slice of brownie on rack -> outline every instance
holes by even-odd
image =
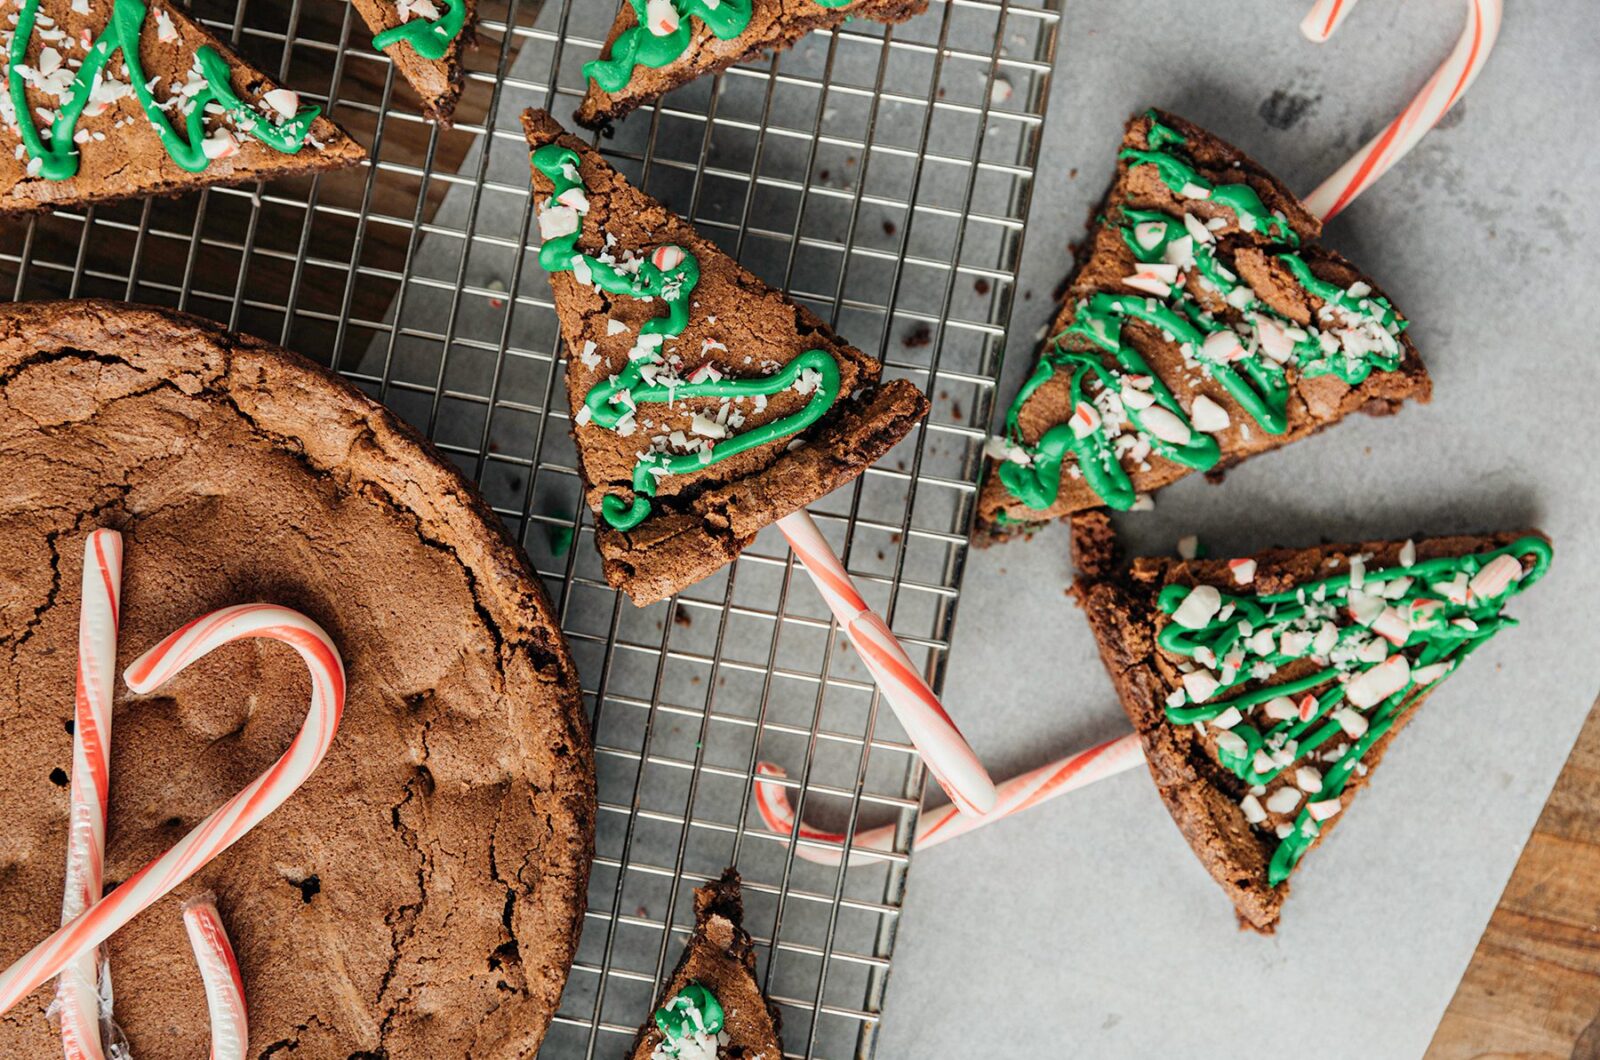
[[[22,0],[0,32],[7,90],[0,96],[0,216],[142,196],[178,194],[208,185],[241,183],[355,165],[366,157],[365,150],[313,107],[237,57],[173,3],[157,0]]]
[[[386,53],[420,98],[425,114],[447,127],[464,87],[462,52],[472,44],[477,0],[352,0],[357,11],[373,33],[372,46]]]
[[[1488,640],[1517,622],[1503,613],[1509,602],[1544,576],[1551,560],[1550,542],[1536,531],[1273,549],[1237,559],[1140,558],[1122,567],[1106,514],[1089,511],[1073,518],[1073,558],[1080,573],[1073,593],[1086,613],[1123,706],[1136,728],[1161,797],[1201,862],[1232,899],[1241,923],[1261,932],[1273,931],[1300,859],[1339,822],[1416,708]]]
[[[566,351],[566,379],[578,456],[607,579],[641,605],[667,597],[733,560],[759,530],[851,481],[906,436],[927,411],[926,397],[906,379],[881,380],[882,365],[836,336],[821,320],[757,279],[671,211],[630,184],[598,154],[543,112],[529,111],[523,118],[531,147],[543,267],[548,271]]]
[[[866,19],[886,23],[901,22],[926,10],[928,0],[626,0],[622,5],[600,57],[582,68],[590,86],[575,117],[583,125],[596,127],[621,118],[638,107],[692,80],[788,47],[811,31],[835,27],[850,19]]]
[[[757,982],[754,943],[742,926],[741,878],[731,867],[719,878],[694,891],[696,926],[678,966],[662,992],[652,1018],[642,1026],[629,1054],[630,1060],[782,1060],[778,1010],[765,998]]]
[[[990,441],[990,461],[979,501],[979,528],[989,539],[1000,538],[1077,511],[1102,506],[1125,510],[1148,506],[1150,493],[1195,471],[1218,472],[1258,453],[1302,439],[1358,411],[1381,415],[1432,396],[1430,379],[1405,330],[1408,323],[1371,280],[1338,254],[1316,244],[1321,225],[1275,177],[1233,147],[1179,117],[1153,110],[1130,121],[1120,151],[1118,173],[1034,370],[1007,413],[1002,435]]]

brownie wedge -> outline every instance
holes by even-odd
[[[1336,253],[1317,244],[1321,225],[1279,180],[1235,148],[1175,115],[1152,110],[1130,121],[1120,150],[1118,170],[1035,369],[1008,411],[1002,436],[993,438],[978,510],[979,534],[992,541],[1072,512],[1103,506],[1125,511],[1146,506],[1152,492],[1194,471],[1217,473],[1255,454],[1297,441],[1359,411],[1380,415],[1431,397],[1430,379],[1405,330],[1408,322],[1370,278]]]
[[[367,152],[313,106],[243,61],[170,0],[21,0],[9,23],[0,23],[0,53],[7,88],[0,95],[0,217],[151,195],[175,195],[207,186],[273,179],[360,164]]]
[[[629,1053],[630,1060],[782,1060],[779,1011],[764,996],[757,982],[754,942],[742,926],[742,900],[739,874],[731,867],[720,878],[695,890],[696,928],[677,967],[659,997],[653,1017],[642,1026]]]
[[[1300,860],[1339,822],[1416,708],[1481,644],[1516,622],[1503,612],[1510,600],[1544,576],[1552,557],[1549,541],[1537,531],[1274,549],[1234,560],[1139,558],[1122,567],[1106,514],[1089,511],[1072,519],[1077,601],[1086,614],[1122,705],[1136,728],[1161,797],[1197,856],[1233,902],[1241,924],[1263,933],[1273,932]]]
[[[811,31],[832,28],[852,18],[889,23],[901,22],[926,10],[926,0],[689,0],[628,0],[622,3],[600,58],[585,64],[583,72],[590,86],[575,116],[585,126],[600,127],[694,79],[759,57],[764,53],[787,48]]]
[[[477,0],[352,0],[357,11],[373,34],[372,46],[386,53],[419,97],[425,114],[447,128],[464,87],[463,51],[473,44]]]
[[[821,320],[757,279],[664,206],[632,186],[594,151],[543,112],[529,111],[523,118],[530,144],[541,235],[540,262],[549,273],[566,353],[566,379],[579,462],[608,581],[641,605],[665,598],[727,564],[766,526],[852,480],[899,442],[928,411],[923,393],[908,380],[881,381],[882,365],[834,334]]]

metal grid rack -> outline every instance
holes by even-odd
[[[177,306],[320,358],[415,424],[476,480],[545,579],[577,658],[595,727],[601,807],[589,908],[579,953],[543,1056],[618,1056],[674,965],[692,922],[691,887],[737,862],[766,989],[782,1010],[787,1054],[809,1058],[871,1055],[905,885],[906,855],[837,868],[797,859],[793,841],[766,833],[753,812],[751,774],[758,758],[787,767],[798,812],[844,832],[893,821],[909,837],[923,793],[923,773],[907,740],[778,534],[769,528],[734,565],[670,602],[639,610],[609,589],[602,578],[568,433],[556,322],[537,251],[520,110],[543,105],[566,122],[582,91],[580,64],[598,54],[615,6],[601,0],[484,0],[465,95],[452,130],[431,126],[347,5],[287,0],[194,0],[197,14],[246,55],[315,101],[373,151],[370,166],[340,174],[57,214],[0,230],[0,279],[18,299],[98,296]],[[812,509],[866,594],[939,687],[958,599],[976,482],[1009,317],[1057,35],[1060,0],[933,0],[927,14],[895,28],[855,20],[774,57],[695,82],[623,122],[601,146],[618,167],[766,280],[808,305],[857,345],[930,392],[935,407],[927,423],[857,482]]]

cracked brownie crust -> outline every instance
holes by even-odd
[[[732,560],[763,527],[844,485],[892,449],[927,412],[927,400],[915,385],[902,379],[880,383],[882,365],[834,334],[823,321],[755,278],[671,211],[630,184],[583,141],[566,133],[547,113],[530,110],[523,119],[533,149],[555,143],[578,152],[588,205],[577,250],[590,255],[605,252],[607,236],[615,239],[615,248],[643,252],[674,243],[698,258],[700,272],[686,329],[668,344],[685,359],[684,375],[700,361],[716,362],[737,376],[755,375],[759,361],[784,366],[808,350],[822,350],[834,357],[840,372],[839,398],[820,420],[792,437],[780,438],[688,473],[660,479],[651,515],[630,531],[618,531],[597,516],[597,540],[608,581],[641,605],[660,600],[704,578]],[[565,373],[570,405],[576,415],[590,389],[628,363],[629,349],[643,322],[660,315],[660,302],[605,294],[564,271],[549,276],[566,349]],[[658,402],[639,415],[655,425],[628,437],[590,422],[573,428],[589,504],[598,515],[608,494],[632,499],[632,470],[651,434],[692,430],[692,411],[716,412],[716,399],[679,399],[669,412]],[[808,398],[790,389],[773,396],[748,417],[747,430],[803,409]],[[553,191],[550,179],[534,169],[535,192],[543,199]],[[589,358],[575,354],[592,345]]]
[[[139,1058],[205,1056],[209,1034],[204,998],[179,917],[179,902],[203,888],[215,891],[242,968],[255,1058],[526,1057],[537,1048],[557,1004],[577,940],[593,843],[593,758],[575,670],[542,592],[516,549],[462,477],[388,412],[306,359],[181,314],[102,302],[14,304],[0,309],[0,664],[0,923],[0,966],[9,964],[58,924],[67,828],[71,712],[82,536],[96,525],[119,529],[127,542],[119,668],[182,622],[225,604],[264,599],[300,609],[327,628],[347,663],[350,698],[329,756],[291,800],[229,851],[109,940],[117,1016]],[[220,649],[152,696],[116,692],[106,879],[108,890],[163,850],[282,753],[303,719],[310,685],[303,664],[283,647],[252,640]],[[0,1056],[59,1055],[45,986],[0,1020]]]
[[[826,8],[814,0],[752,0],[750,25],[732,40],[719,40],[704,23],[694,18],[689,43],[679,58],[659,68],[637,66],[625,88],[613,94],[592,83],[574,118],[587,127],[599,127],[626,116],[629,112],[692,80],[758,58],[770,50],[786,48],[811,31],[835,27],[854,17],[892,24],[925,12],[929,0],[857,0],[842,7]],[[639,24],[632,6],[625,0],[620,1],[621,8],[601,54],[609,57],[619,36]]]

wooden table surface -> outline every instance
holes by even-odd
[[[1544,1060],[1548,1058],[1600,1060],[1600,704],[1597,700],[1427,1052],[1427,1060]]]

